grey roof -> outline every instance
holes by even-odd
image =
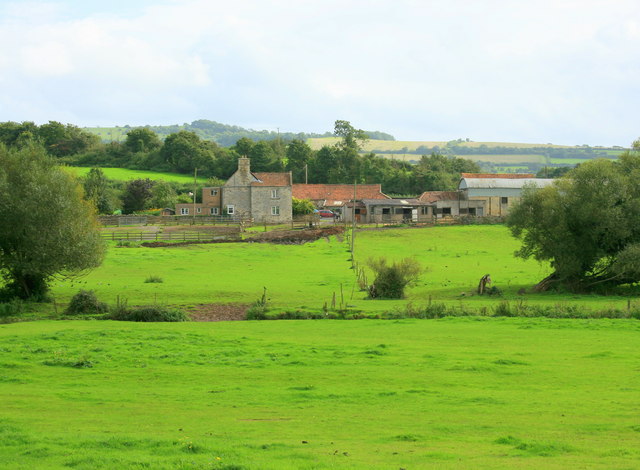
[[[541,188],[552,184],[554,180],[552,179],[526,178],[516,178],[512,179],[506,178],[461,178],[459,185],[459,189],[482,188],[482,189],[493,188],[507,188],[520,189],[526,186],[534,186]]]
[[[394,206],[424,206],[431,205],[431,203],[421,201],[415,198],[403,198],[399,199],[363,199],[360,201],[366,205]]]

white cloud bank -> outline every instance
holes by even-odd
[[[336,119],[349,119],[356,127],[389,131],[401,139],[448,139],[468,136],[475,140],[527,141],[576,144],[627,145],[640,135],[635,115],[640,103],[640,2],[634,1],[408,1],[267,1],[251,0],[235,2],[186,0],[169,2],[140,2],[136,8],[115,2],[0,2],[0,120],[57,120],[83,125],[166,124],[188,122],[201,118],[251,127],[301,131],[327,131]]]

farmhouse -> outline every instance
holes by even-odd
[[[508,214],[509,207],[519,200],[525,186],[533,186],[540,188],[551,185],[554,179],[538,179],[532,174],[492,174],[462,173],[458,188],[461,193],[461,198],[467,201],[484,201],[483,216],[503,216]]]
[[[318,209],[328,209],[333,211],[338,214],[342,214],[344,205],[354,199],[354,188],[357,200],[367,199],[378,200],[388,200],[392,198],[382,193],[380,184],[363,184],[355,186],[348,184],[294,184],[292,190],[294,198],[301,199],[310,199]]]
[[[270,172],[254,173],[250,171],[250,159],[242,156],[238,161],[238,169],[222,187],[204,187],[202,195],[202,202],[194,204],[189,203],[176,205],[176,213],[183,216],[196,215],[218,216],[222,215],[235,216],[252,219],[257,222],[272,223],[283,223],[292,221],[292,180],[291,173],[274,173]]]

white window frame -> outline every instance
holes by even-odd
[[[235,213],[235,206],[230,204],[228,205],[227,206],[227,214],[230,215],[234,215]]]
[[[213,215],[219,215],[219,208],[217,207],[213,207],[211,208],[210,209],[210,214]]]
[[[196,213],[201,213],[202,211],[203,210],[199,207],[197,208],[196,209]]]
[[[185,207],[182,207],[180,210],[180,215],[189,215],[189,208]]]
[[[212,189],[210,193],[211,196],[217,196],[218,192],[218,190],[216,189]]]
[[[272,189],[271,192],[271,198],[274,199],[278,198],[278,189]]]
[[[280,206],[271,206],[271,215],[274,216],[279,216],[280,214]]]

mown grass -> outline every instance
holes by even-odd
[[[138,324],[103,321],[35,322],[0,325],[0,398],[4,407],[0,416],[0,459],[3,469],[37,468],[114,469],[229,469],[548,468],[635,468],[640,458],[640,423],[637,412],[640,394],[639,353],[640,321],[622,320],[457,319],[442,320],[257,322]]]
[[[142,170],[133,170],[122,168],[118,168],[102,167],[101,169],[104,173],[106,177],[112,180],[125,181],[148,178],[152,180],[161,180],[169,182],[186,183],[193,183],[194,179],[193,175],[188,175],[164,172],[158,172]],[[75,167],[69,166],[68,169],[77,176],[85,176],[91,169],[91,167]],[[198,178],[198,183],[205,183],[207,178]]]

